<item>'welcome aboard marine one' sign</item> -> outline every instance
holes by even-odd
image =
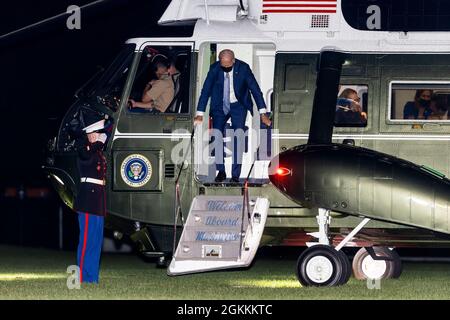
[[[207,202],[207,210],[210,211],[236,211],[241,212],[243,204],[242,203],[238,203],[234,201],[211,200],[210,200],[208,201]]]
[[[236,201],[224,200],[209,200],[198,203],[197,210],[194,209],[192,213],[195,215],[195,222],[196,230],[195,241],[202,242],[232,242],[240,240],[242,209],[243,207],[242,198],[237,198]]]

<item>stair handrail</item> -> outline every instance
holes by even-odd
[[[176,241],[177,229],[178,217],[180,215],[183,228],[185,224],[184,217],[182,212],[181,199],[181,194],[180,189],[179,182],[181,175],[187,156],[188,152],[186,152],[178,172],[175,182],[174,212],[174,216],[173,237],[173,245],[172,256],[174,257],[176,249],[176,245],[177,245]],[[195,125],[191,131],[189,146],[188,150],[191,149],[195,131]]]
[[[243,242],[243,239],[245,235],[244,232],[244,225],[245,211],[247,211],[248,224],[250,227],[252,233],[251,215],[250,210],[249,198],[248,189],[248,181],[249,179],[255,163],[256,159],[255,159],[252,164],[250,168],[247,176],[244,182],[243,190],[243,203],[242,208],[241,227],[240,238],[239,255],[239,259],[241,259]]]

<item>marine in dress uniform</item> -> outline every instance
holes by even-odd
[[[104,218],[106,214],[105,189],[106,165],[106,160],[103,151],[106,141],[108,137],[106,133],[98,133],[105,128],[105,120],[100,120],[89,125],[82,130],[86,133],[77,141],[78,161],[78,168],[81,180],[79,186],[77,196],[73,207],[78,214],[80,232],[77,256],[77,263],[80,269],[80,282],[91,283],[98,283],[99,279],[99,270],[101,250],[103,241]]]

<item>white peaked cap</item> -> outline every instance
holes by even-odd
[[[82,129],[87,133],[91,133],[102,129],[105,127],[105,120],[103,119],[88,126]]]

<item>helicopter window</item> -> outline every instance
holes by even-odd
[[[169,113],[189,113],[189,84],[190,56],[191,48],[186,46],[147,46],[143,50],[130,95],[128,105],[128,111],[131,113],[150,114]]]
[[[368,85],[340,85],[339,93],[336,104],[335,123],[335,127],[363,127],[367,126],[368,112]]]
[[[399,121],[444,121],[450,119],[448,112],[450,105],[450,83],[402,82],[390,82],[390,120]]]
[[[127,79],[134,54],[135,45],[127,45],[125,48],[113,62],[109,68],[102,74],[95,89],[91,94],[91,95],[95,97],[98,103],[110,109],[114,112],[118,110],[120,103],[120,99]]]

